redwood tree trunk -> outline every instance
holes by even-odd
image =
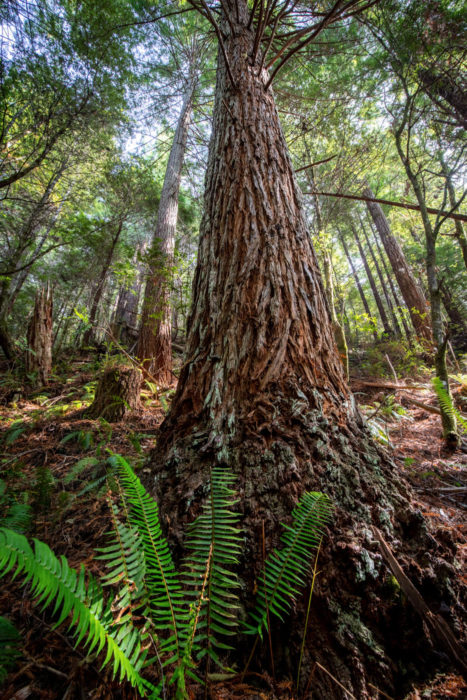
[[[386,287],[386,282],[383,275],[375,253],[361,217],[359,214],[359,219],[363,235],[377,275],[380,282],[381,288],[388,308],[391,315],[395,332],[397,337],[401,337],[402,335],[395,309],[393,306],[391,298],[387,288]]]
[[[433,570],[440,566],[424,521],[406,499],[407,487],[367,436],[349,393],[333,336],[316,258],[309,238],[302,205],[271,90],[264,90],[269,74],[248,62],[253,53],[254,31],[249,29],[246,0],[238,0],[230,16],[232,28],[224,22],[224,44],[236,87],[229,80],[224,59],[219,55],[213,126],[206,179],[206,193],[187,342],[186,359],[171,410],[161,428],[152,466],[153,485],[170,538],[183,548],[183,531],[206,496],[209,470],[215,463],[229,465],[236,475],[245,535],[245,558],[238,567],[244,580],[244,603],[250,607],[261,558],[263,526],[268,550],[303,490],[325,490],[336,504],[335,520],[320,563],[321,574],[313,602],[313,645],[305,650],[304,679],[316,659],[360,700],[376,697],[371,682],[392,695],[402,681],[397,662],[417,659],[412,669],[422,662],[416,648],[432,663],[421,628],[406,607],[397,604],[370,528],[373,522],[385,531],[406,567],[410,562],[409,552],[422,551]],[[296,672],[304,619],[301,600],[294,619],[272,633],[276,670]],[[331,678],[318,670],[313,677],[313,696],[322,699],[346,697]],[[416,564],[410,572],[420,586],[424,581],[424,570]],[[457,575],[451,566],[442,581]],[[408,640],[406,632],[414,628],[417,636]],[[239,641],[237,659],[244,649]]]
[[[48,285],[47,288],[41,288],[36,294],[35,305],[32,317],[29,324],[27,333],[28,347],[26,355],[26,371],[29,373],[37,373],[37,383],[40,385],[46,385],[52,368],[52,348],[53,336],[52,332],[53,324],[53,309],[52,290]]]
[[[402,295],[410,313],[413,325],[417,335],[427,340],[431,340],[431,332],[429,320],[429,310],[425,298],[412,273],[399,243],[391,232],[388,222],[380,205],[374,202],[366,202],[368,208],[387,254]],[[368,187],[363,190],[363,196],[374,198],[373,191]]]
[[[119,223],[117,228],[111,240],[109,249],[102,268],[94,293],[89,316],[89,325],[83,336],[83,345],[89,345],[92,339],[94,332],[94,326],[96,319],[99,306],[104,290],[107,277],[114,254],[123,226],[123,218]]]
[[[196,82],[192,76],[188,83],[166,170],[150,257],[150,271],[146,284],[142,313],[142,319],[136,354],[150,374],[164,386],[173,382],[172,363],[172,337],[170,298],[170,282],[173,259],[178,211],[178,201],[182,170],[192,110],[192,100]]]
[[[407,308],[404,303],[400,298],[387,264],[384,255],[381,245],[377,235],[373,229],[373,223],[369,213],[367,210],[367,216],[375,245],[390,288],[396,306],[399,311],[401,320],[407,339],[410,341],[413,331],[409,325],[404,310]]]

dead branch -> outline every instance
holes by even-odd
[[[426,624],[428,628],[443,646],[450,657],[463,672],[465,674],[467,670],[465,651],[456,638],[446,621],[439,615],[433,613],[417,589],[403,571],[381,533],[376,527],[372,526],[372,530],[379,543],[382,555],[400,586],[405,595]]]

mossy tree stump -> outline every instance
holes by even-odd
[[[102,417],[111,422],[122,420],[130,413],[141,408],[140,398],[142,374],[139,369],[123,365],[106,368],[99,379],[94,400],[87,412],[88,416],[92,418]]]

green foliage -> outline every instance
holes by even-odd
[[[5,681],[9,671],[15,664],[20,655],[19,647],[20,641],[20,635],[12,623],[4,617],[0,616],[0,686]]]
[[[12,494],[8,492],[5,481],[0,478],[0,512],[2,515],[0,518],[0,526],[8,528],[19,533],[25,533],[29,528],[31,523],[32,515],[31,507],[27,502],[27,494],[23,494],[23,502],[17,501]]]
[[[144,555],[146,570],[145,580],[148,591],[148,603],[155,629],[167,631],[169,635],[162,643],[162,653],[174,652],[176,658],[180,657],[180,647],[179,630],[186,622],[186,613],[183,608],[183,594],[168,545],[160,526],[157,504],[146,491],[128,463],[120,455],[115,455],[111,459],[115,466],[122,493],[122,497],[130,526],[138,531]]]
[[[434,377],[432,380],[433,386],[437,396],[441,409],[451,417],[455,419],[462,432],[467,433],[467,421],[455,407],[451,397],[445,387],[442,381],[439,377]]]
[[[241,552],[240,530],[237,526],[240,516],[231,510],[238,501],[232,488],[234,478],[230,471],[217,467],[212,470],[210,482],[210,491],[208,501],[204,504],[202,512],[188,530],[185,547],[191,553],[185,560],[185,581],[191,595],[199,600],[197,611],[197,625],[198,635],[192,639],[198,647],[207,643],[207,647],[197,653],[198,660],[207,652],[215,662],[220,663],[216,649],[232,648],[220,641],[218,635],[224,638],[235,634],[238,626],[238,598],[235,592],[240,586],[237,575],[228,568],[238,564],[238,558]]]
[[[269,612],[282,619],[289,611],[292,602],[304,587],[313,561],[314,553],[319,545],[324,533],[324,529],[331,518],[332,508],[329,498],[322,493],[312,492],[305,492],[292,513],[293,525],[284,525],[285,531],[281,538],[283,545],[282,549],[275,549],[266,560],[258,581],[258,591],[255,608],[252,614],[254,624],[247,626],[247,633],[263,635],[263,629],[269,628]]]
[[[20,574],[23,578],[23,585],[29,584],[32,597],[42,609],[53,604],[53,615],[58,615],[57,627],[71,614],[69,629],[73,628],[77,644],[82,641],[87,648],[88,653],[105,650],[106,654],[104,664],[112,663],[114,676],[118,676],[121,681],[125,678],[144,695],[148,685],[139,674],[146,654],[142,649],[143,637],[134,626],[122,623],[117,626],[113,624],[112,607],[110,603],[105,604],[101,586],[82,566],[79,572],[71,568],[63,556],[59,560],[45,543],[34,539],[34,551],[24,536],[4,528],[0,528],[0,575],[4,576],[11,571],[14,578]]]
[[[77,461],[66,475],[63,480],[63,485],[68,485],[72,483],[82,476],[90,467],[94,467],[99,464],[99,460],[94,457],[86,457]]]
[[[150,662],[146,659],[150,640],[156,647],[162,670],[171,665],[170,682],[176,684],[176,697],[187,698],[185,682],[186,674],[199,681],[194,670],[206,655],[222,668],[221,652],[232,648],[225,641],[237,633],[239,605],[238,595],[239,581],[232,569],[238,562],[241,551],[241,531],[238,527],[239,515],[232,511],[237,501],[233,487],[234,477],[227,468],[212,468],[206,501],[201,513],[189,528],[186,541],[187,554],[179,577],[160,524],[157,505],[123,457],[113,454],[109,461],[120,501],[120,509],[110,501],[112,528],[106,545],[98,550],[98,559],[104,562],[107,570],[100,583],[82,568],[77,572],[70,568],[64,556],[58,559],[45,543],[34,540],[34,550],[23,536],[5,528],[0,528],[0,574],[22,575],[38,605],[44,608],[51,604],[60,624],[68,617],[78,642],[83,641],[90,652],[106,651],[104,665],[112,662],[114,675],[129,680],[142,696],[160,697],[159,690],[142,678],[140,671]],[[293,521],[282,536],[283,548],[274,551],[266,561],[250,632],[262,633],[269,623],[269,612],[282,618],[302,586],[331,511],[330,499],[318,493],[304,493],[292,515]],[[102,586],[110,586],[114,591],[113,598],[105,603]],[[162,674],[161,687],[166,682]]]
[[[102,579],[103,585],[120,585],[115,603],[122,610],[128,609],[131,614],[139,597],[147,593],[145,583],[146,567],[145,560],[138,531],[134,528],[125,525],[118,520],[119,509],[109,501],[111,512],[113,529],[108,535],[110,541],[107,547],[96,550],[100,553],[97,558],[105,562],[109,571]]]
[[[49,511],[51,503],[52,493],[54,487],[55,481],[51,471],[46,465],[39,465],[35,471],[35,479],[32,491],[33,495],[33,500],[32,502],[33,508],[36,513],[40,512],[45,513]]]
[[[26,426],[22,420],[15,420],[6,432],[3,439],[5,445],[9,446],[13,444],[26,430]]]

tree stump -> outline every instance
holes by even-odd
[[[26,355],[26,370],[29,374],[37,372],[36,384],[43,385],[47,383],[52,367],[52,346],[53,338],[52,334],[53,322],[52,314],[53,310],[53,306],[52,291],[48,284],[46,288],[43,287],[37,291],[36,295],[34,311],[28,327],[27,333],[28,349]]]
[[[111,422],[123,420],[130,412],[141,409],[140,397],[142,374],[139,369],[123,365],[106,368],[99,379],[94,400],[87,412],[87,416],[91,418],[102,417]]]

